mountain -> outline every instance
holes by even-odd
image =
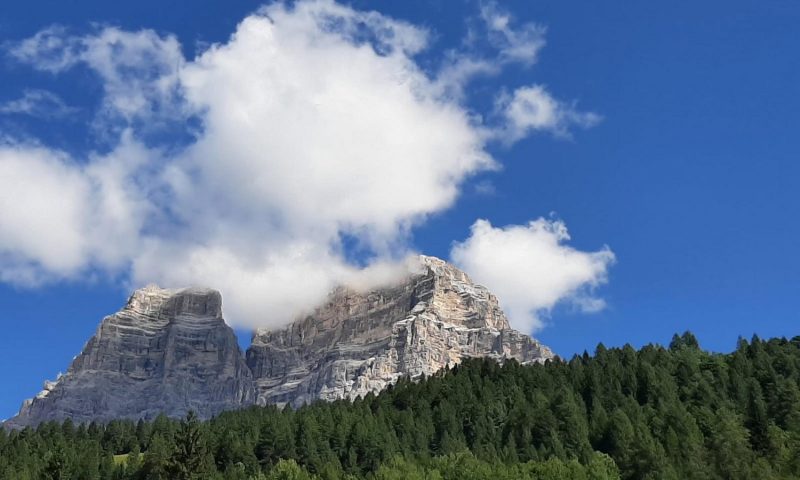
[[[466,480],[599,480],[670,479],[693,480],[787,480],[800,478],[800,337],[739,340],[731,353],[704,352],[693,334],[675,335],[667,348],[651,343],[639,349],[598,346],[595,353],[539,364],[500,363],[486,358],[465,359],[460,365],[418,382],[402,379],[392,388],[353,402],[319,402],[291,412],[273,406],[226,412],[202,424],[192,418],[141,423],[113,422],[80,429],[69,423],[22,432],[0,432],[0,479],[109,479],[320,480]]]
[[[167,290],[152,286],[135,291],[122,311],[107,317],[66,372],[54,382],[46,382],[44,391],[24,403],[18,415],[6,422],[7,427],[22,427],[50,420],[71,419],[75,422],[106,421],[114,419],[151,419],[162,412],[171,417],[183,417],[191,409],[203,418],[256,403],[298,406],[316,400],[354,399],[370,392],[376,393],[405,376],[420,378],[471,357],[487,357],[500,361],[511,358],[523,363],[543,362],[554,357],[550,350],[531,337],[511,329],[496,297],[455,267],[434,257],[420,257],[420,270],[389,286],[362,293],[342,286],[333,291],[325,303],[281,330],[257,329],[244,357],[235,336],[222,317],[222,296],[215,290],[198,288]]]
[[[254,399],[252,376],[245,363],[234,333],[225,323],[222,316],[220,292],[208,289],[167,290],[151,286],[136,291],[121,311],[104,319],[96,332],[73,362],[66,373],[53,382],[46,382],[45,389],[32,399],[26,400],[17,416],[5,423],[12,427],[35,425],[44,421],[70,419],[76,422],[101,421],[124,418],[153,418],[162,412],[170,416],[182,416],[192,409],[204,418],[251,403]]]
[[[456,364],[467,357],[513,358],[523,363],[542,362],[553,357],[552,352],[534,339],[511,328],[495,297],[485,287],[474,284],[464,272],[438,258],[422,256],[421,271],[394,285],[364,293],[345,288],[336,289],[325,304],[282,330],[257,330],[247,351],[247,363],[256,378],[259,404],[289,404],[296,406],[316,400],[354,399],[370,392],[376,393],[406,375],[417,378],[423,375],[429,376],[446,366]]]

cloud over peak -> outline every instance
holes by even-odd
[[[512,142],[536,130],[556,131],[576,122],[554,121],[559,127],[541,127],[508,104],[509,116],[496,124],[484,122],[444,83],[462,92],[472,74],[452,75],[453,61],[443,61],[441,71],[430,73],[419,67],[415,56],[430,44],[427,30],[374,12],[365,12],[324,0],[272,4],[245,18],[226,42],[213,45],[193,59],[184,59],[177,38],[147,30],[129,32],[111,26],[81,37],[55,26],[15,45],[12,56],[38,69],[56,74],[79,64],[92,70],[104,86],[95,129],[113,138],[111,151],[78,158],[44,147],[10,143],[0,148],[0,258],[0,279],[7,282],[34,284],[98,271],[125,278],[134,285],[156,282],[166,286],[205,284],[221,289],[226,299],[226,316],[235,323],[263,326],[285,323],[304,308],[314,306],[337,283],[369,284],[406,270],[402,260],[412,252],[407,240],[414,227],[453,205],[469,177],[499,166],[487,148],[515,124]],[[492,71],[510,62],[531,63],[543,43],[543,31],[527,25],[514,30],[508,17],[493,10],[482,13],[498,56],[493,59],[463,55]],[[344,238],[354,239],[362,253],[360,262],[350,262]],[[13,190],[13,184],[29,185],[26,191]],[[182,129],[182,136],[162,134]]]
[[[543,327],[546,316],[558,303],[570,303],[583,311],[592,312],[605,308],[603,300],[593,295],[594,289],[607,281],[608,270],[615,260],[613,252],[606,246],[595,252],[580,251],[565,244],[571,238],[563,221],[540,218],[525,225],[513,225],[502,227],[493,227],[489,221],[481,219],[472,224],[470,236],[463,242],[455,243],[451,251],[451,257],[455,263],[471,274],[474,280],[486,286],[499,297],[501,304],[515,327],[526,332],[534,331]]]

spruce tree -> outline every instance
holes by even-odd
[[[205,432],[195,413],[190,411],[180,425],[174,439],[174,449],[168,465],[168,471],[172,480],[193,480],[206,478],[211,469],[209,453]]]
[[[148,448],[144,456],[144,460],[142,468],[143,480],[169,480],[170,463],[173,453],[172,451],[174,447],[170,440],[165,439],[160,433],[156,433],[150,439]]]

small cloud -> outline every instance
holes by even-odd
[[[479,283],[484,285],[497,295],[513,327],[527,333],[543,328],[543,320],[555,306],[561,303],[568,303],[587,313],[599,311],[605,307],[605,302],[594,295],[595,288],[607,282],[608,269],[615,262],[615,255],[607,246],[593,252],[580,251],[566,244],[570,239],[566,226],[562,221],[540,218],[525,225],[512,225],[494,228],[488,220],[477,220],[471,228],[471,236],[462,242],[454,244],[450,254],[451,259]]]
[[[437,75],[437,82],[444,93],[457,98],[463,97],[465,88],[469,82],[478,77],[485,77],[497,75],[508,65],[517,64],[529,67],[537,62],[540,50],[545,46],[546,27],[533,23],[515,24],[513,16],[492,2],[481,5],[479,22],[471,24],[463,44],[469,47],[469,51],[449,51]],[[480,53],[478,46],[482,42],[490,54]]]
[[[496,187],[492,181],[488,180],[482,180],[474,185],[475,194],[476,193],[480,195],[491,196],[496,194]]]
[[[38,32],[33,36],[17,43],[6,44],[6,49],[9,55],[20,62],[30,64],[39,70],[54,73],[59,73],[72,67],[80,60],[81,38],[70,36],[63,26],[53,25]]]
[[[600,115],[590,112],[579,112],[574,105],[560,101],[551,96],[545,87],[541,85],[532,85],[516,89],[511,95],[501,95],[496,102],[496,108],[503,120],[503,125],[494,132],[496,136],[506,143],[513,143],[536,131],[547,131],[557,136],[570,138],[570,127],[589,128],[599,123],[602,119]]]
[[[47,90],[27,89],[20,98],[12,100],[0,105],[0,114],[9,114],[26,115],[43,119],[51,119],[62,118],[78,111],[77,108],[69,106],[57,95]]]
[[[168,122],[186,122],[187,113],[179,91],[178,73],[185,62],[179,42],[173,35],[162,36],[151,30],[127,31],[114,27],[104,27],[93,34],[81,36],[74,35],[62,26],[51,26],[24,40],[7,44],[6,49],[11,57],[40,71],[58,74],[81,65],[90,68],[103,82],[103,99],[99,121],[102,125],[99,130],[118,134],[133,124],[142,129],[163,129]]]
[[[488,2],[481,5],[481,17],[484,22],[489,34],[489,41],[499,51],[502,60],[530,65],[537,61],[538,54],[545,45],[546,27],[533,23],[527,23],[517,27],[512,26],[514,20],[512,15],[498,6],[496,2]]]

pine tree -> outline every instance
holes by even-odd
[[[280,460],[270,471],[266,478],[268,480],[314,480],[315,478],[302,468],[293,460]]]
[[[749,441],[749,434],[738,415],[726,409],[721,409],[715,416],[715,423],[712,431],[711,450],[716,459],[717,470],[721,473],[724,478],[732,480],[748,480],[753,478],[750,467],[754,464],[754,460]]]
[[[623,410],[617,409],[611,415],[609,421],[609,429],[607,439],[608,444],[605,446],[611,454],[623,472],[631,472],[635,471],[636,456],[636,441],[634,428],[629,418]]]
[[[766,403],[763,397],[760,385],[754,380],[750,380],[746,425],[750,432],[750,440],[753,449],[760,452],[767,453],[767,449],[769,444],[768,440],[769,422]]]
[[[168,480],[170,477],[170,460],[172,456],[173,445],[159,433],[155,433],[149,442],[149,446],[144,456],[144,462],[142,468],[143,478],[146,480]]]
[[[63,441],[59,441],[46,453],[43,459],[43,464],[42,477],[48,480],[69,480],[70,476],[70,467],[68,454]]]
[[[143,465],[143,457],[138,443],[136,443],[128,454],[127,460],[125,463],[125,468],[128,478],[132,479],[136,479]]]
[[[187,480],[204,479],[208,474],[211,468],[207,441],[203,428],[194,412],[190,411],[180,425],[175,437],[175,446],[168,465],[168,471],[172,480]]]

